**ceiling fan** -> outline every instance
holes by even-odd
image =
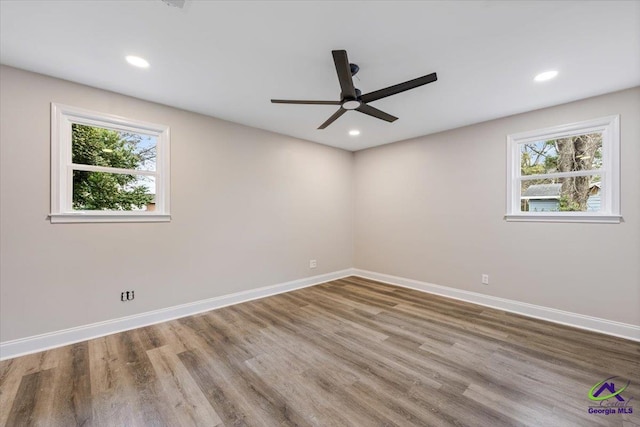
[[[341,99],[337,101],[293,100],[272,99],[271,103],[330,105],[339,105],[340,107],[331,117],[318,127],[318,129],[324,129],[349,110],[355,110],[388,122],[392,122],[398,119],[398,118],[373,107],[367,104],[370,102],[406,91],[436,81],[437,77],[436,72],[431,74],[362,95],[360,90],[354,87],[353,81],[353,77],[359,70],[358,65],[349,63],[346,50],[334,50],[332,53],[341,89]]]

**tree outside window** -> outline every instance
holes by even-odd
[[[134,133],[118,131],[78,124],[72,124],[72,163],[133,170],[155,170],[156,148],[155,138]],[[150,186],[152,179],[130,174],[111,173],[80,170],[73,170],[73,210],[125,210],[144,209],[153,201],[154,195]]]
[[[52,222],[147,222],[170,221],[169,204],[170,181],[169,172],[169,127],[53,103],[52,108],[52,165],[51,186],[52,190],[50,218]]]
[[[505,218],[510,221],[602,222],[620,223],[620,160],[619,151],[620,141],[619,116],[610,116],[592,120],[513,134],[507,136],[507,213]]]
[[[558,196],[558,211],[586,211],[588,199],[600,185],[600,175],[590,172],[602,168],[602,133],[592,133],[590,134],[580,135],[525,144],[521,144],[521,155],[520,160],[521,176],[544,175],[556,173],[585,171],[590,173],[585,175],[567,177],[543,178],[523,180],[521,190],[523,194],[533,185],[561,184]],[[528,199],[522,199],[522,211],[528,211],[530,203]]]

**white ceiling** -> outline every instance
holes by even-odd
[[[357,150],[640,85],[640,1],[518,1],[508,2],[486,1],[407,2],[393,1],[278,1],[188,1],[183,9],[170,7],[159,0],[135,1],[0,1],[0,62],[29,70],[349,150]],[[394,124],[350,111],[324,130],[315,129],[338,108],[331,106],[270,104],[270,98],[339,100],[340,90],[330,50],[345,49],[360,69],[355,85],[365,93],[437,71],[437,82],[370,104],[400,118]],[[152,64],[147,70],[133,68],[123,60],[129,54],[141,55]],[[560,73],[556,79],[542,84],[531,80],[538,72],[556,68]],[[356,128],[363,133],[351,138],[347,131]]]

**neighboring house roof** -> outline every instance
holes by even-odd
[[[534,184],[527,188],[520,198],[524,199],[559,199],[561,191],[562,184],[558,183],[554,184]],[[590,185],[590,195],[597,195],[601,187],[601,182],[596,182],[591,184]]]
[[[559,199],[562,184],[535,184],[528,187],[522,195],[522,199]]]

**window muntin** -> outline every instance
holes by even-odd
[[[52,222],[169,221],[169,129],[165,126],[146,123],[52,103]]]
[[[619,116],[612,116],[603,118],[508,136],[507,220],[577,221],[610,222],[619,222]]]

